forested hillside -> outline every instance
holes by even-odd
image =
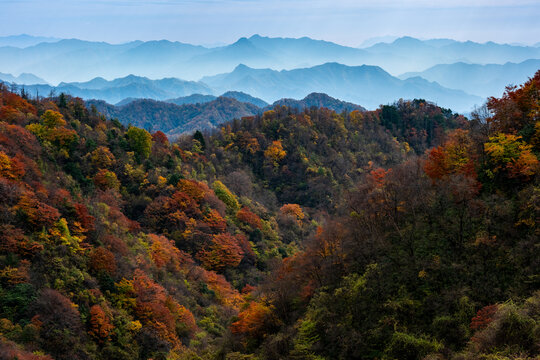
[[[85,102],[87,108],[94,112],[98,112],[110,119],[118,119],[122,124],[136,126],[152,132],[161,131],[171,139],[175,139],[185,133],[192,133],[198,130],[202,131],[215,129],[229,121],[262,113],[266,110],[271,110],[278,105],[292,108],[298,111],[311,108],[326,108],[341,113],[355,110],[366,111],[361,106],[333,98],[325,94],[317,93],[310,94],[301,100],[287,99],[282,99],[270,105],[261,100],[240,92],[228,92],[219,97],[195,94],[187,97],[159,101],[148,99],[138,99],[128,98],[115,105],[109,104],[101,100],[89,100]],[[67,96],[61,92],[60,97]]]
[[[480,111],[460,128],[446,132],[445,141],[422,154],[421,148],[398,165],[369,169],[339,200],[335,214],[320,222],[315,236],[307,239],[301,251],[286,259],[260,288],[260,292],[239,315],[239,320],[231,326],[233,337],[228,344],[230,351],[255,352],[262,359],[537,359],[540,355],[539,208],[539,186],[538,182],[540,141],[539,94],[540,71],[520,88],[509,88],[501,99],[491,98],[487,105],[488,112]],[[380,121],[387,125],[385,114],[395,114],[396,123],[403,123],[404,117],[391,108],[382,107]]]
[[[87,102],[91,107],[110,118],[115,118],[124,124],[136,126],[151,131],[163,131],[167,136],[175,138],[186,132],[193,132],[198,129],[212,129],[231,119],[254,115],[261,110],[258,107],[249,103],[244,103],[232,98],[219,97],[214,100],[203,103],[196,103],[180,105],[148,99],[138,99],[121,106],[114,106],[98,100],[92,100]]]
[[[540,356],[540,261],[539,231],[540,72],[520,88],[509,88],[501,99],[493,98],[469,120],[423,100],[400,101],[371,111],[337,112],[314,108],[303,110],[284,106],[227,123],[218,130],[182,136],[174,143],[163,133],[125,125],[88,108],[81,99],[64,96],[30,99],[0,88],[0,359],[532,359]],[[133,124],[148,128],[143,117],[134,116]]]

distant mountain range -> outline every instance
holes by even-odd
[[[241,63],[254,68],[288,69],[312,67],[327,62],[337,62],[352,66],[367,64],[380,66],[394,75],[414,71],[421,71],[438,64],[447,64],[459,62],[485,64],[503,64],[507,62],[519,62],[540,57],[540,47],[488,43],[460,42],[448,39],[420,40],[409,37],[399,38],[390,43],[382,42],[360,49],[308,38],[272,38],[254,35],[249,38],[242,38],[230,45],[211,48],[170,41],[137,41],[116,45],[100,42],[92,42],[73,39],[53,42],[44,42],[23,48],[8,46],[0,47],[0,68],[4,72],[15,73],[30,72],[52,83],[80,81],[95,77],[118,78],[133,74],[152,78],[175,77],[190,80],[197,80],[203,77],[231,71]]]
[[[86,99],[104,100],[108,103],[123,105],[131,99],[149,99],[165,101],[179,105],[190,103],[203,103],[215,100],[214,94],[218,94],[244,102],[250,103],[262,108],[268,104],[284,98],[301,99],[311,93],[325,93],[336,98],[363,106],[369,109],[375,109],[381,104],[391,103],[400,98],[408,99],[422,98],[457,111],[468,111],[475,105],[480,105],[485,99],[461,91],[446,88],[435,82],[431,82],[419,77],[415,77],[402,80],[391,75],[379,67],[366,65],[353,67],[335,63],[328,63],[314,67],[279,71],[267,69],[254,69],[244,65],[239,65],[231,72],[204,78],[198,82],[180,80],[175,78],[167,78],[156,80],[132,75],[109,81],[99,77],[86,82],[61,83],[56,87],[45,85],[35,85],[25,86],[26,91],[32,95],[38,94],[47,95],[52,91],[57,94],[61,92]]]
[[[374,45],[380,43],[390,43],[394,41],[400,37],[398,36],[394,36],[389,35],[385,36],[380,36],[369,38],[363,41],[358,47],[359,48],[366,48]]]
[[[0,81],[11,83],[22,84],[20,85],[41,84],[48,84],[45,80],[38,77],[30,73],[22,73],[18,76],[13,76],[12,74],[0,73]]]
[[[291,98],[302,98],[313,92],[322,92],[339,99],[362,105],[369,109],[375,109],[381,104],[390,103],[400,98],[408,99],[421,98],[435,102],[440,106],[448,107],[456,111],[468,111],[475,105],[480,105],[484,100],[480,97],[468,94],[462,91],[448,89],[438,84],[418,77],[402,80],[392,76],[379,67],[366,65],[352,67],[334,63],[329,63],[309,68],[277,71],[268,69],[254,69],[240,64],[233,72],[209,77],[203,77],[202,82],[219,92],[227,90],[241,91],[263,99],[269,103],[284,97]]]
[[[33,36],[25,34],[18,35],[4,36],[0,37],[0,46],[9,46],[21,48],[36,45],[40,43],[47,42],[56,42],[61,40],[60,38],[48,37],[37,36]]]
[[[162,100],[190,95],[195,93],[204,94],[210,94],[214,92],[206,85],[200,82],[186,81],[174,78],[165,78],[158,80],[151,80],[145,77],[130,75],[125,77],[109,81],[99,77],[86,82],[61,83],[55,87],[47,85],[33,85],[24,87],[32,96],[38,93],[42,95],[47,95],[52,91],[58,94],[63,92],[70,95],[80,97],[84,99],[98,99],[103,100],[109,103],[117,103],[127,98],[146,98],[158,100]]]
[[[380,43],[364,49],[371,54],[379,56],[376,64],[392,72],[400,68],[411,68],[416,67],[423,70],[439,64],[449,64],[457,62],[483,64],[503,64],[509,62],[522,62],[529,59],[540,59],[540,47],[500,44],[489,42],[482,44],[470,41],[463,42],[447,39],[420,40],[410,37],[401,37],[390,43]],[[409,70],[403,72],[419,71],[421,70]]]
[[[20,35],[0,38],[0,45],[11,44],[17,46],[0,46],[0,81],[24,85],[31,95],[63,92],[86,99],[100,99],[112,104],[124,105],[135,99],[165,100],[178,105],[206,103],[216,100],[220,93],[235,92],[224,96],[262,108],[282,98],[302,98],[313,92],[322,93],[372,109],[400,98],[423,98],[459,112],[468,112],[473,106],[482,104],[488,96],[500,96],[506,84],[523,82],[540,67],[540,47],[492,43],[459,42],[451,39],[420,40],[410,37],[385,37],[365,42],[361,49],[308,38],[273,38],[254,35],[248,38],[241,38],[233,44],[211,48],[171,41],[135,41],[117,45],[73,39],[65,40]],[[59,84],[54,88],[47,81]],[[402,74],[397,77],[390,74]]]
[[[341,101],[324,94],[316,93],[310,94],[302,100],[284,99],[278,101],[271,105],[261,102],[262,108],[248,102],[243,102],[225,95],[241,98],[252,99],[247,94],[231,92],[209,101],[178,105],[169,102],[146,99],[137,99],[129,101],[122,105],[111,105],[102,100],[90,100],[86,102],[88,108],[95,106],[98,111],[110,118],[115,118],[125,125],[131,124],[152,131],[161,130],[173,139],[183,133],[215,128],[227,121],[257,114],[270,109],[277,105],[285,105],[300,111],[314,106],[327,108],[338,112],[358,110],[362,111],[366,109],[358,105]]]
[[[473,64],[467,64],[462,62],[451,64],[444,64],[438,65],[421,72],[406,73],[398,77],[402,79],[419,76],[430,81],[435,81],[444,87],[463,90],[469,93],[484,97],[493,96],[500,97],[503,93],[506,86],[512,84],[519,84],[524,82],[536,72],[540,67],[540,59],[531,59],[520,63],[513,63],[509,62],[502,65],[496,64],[483,65]]]

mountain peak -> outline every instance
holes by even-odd
[[[132,74],[130,74],[126,76],[118,79],[119,80],[131,80],[148,79],[145,77],[143,77]]]
[[[253,45],[249,39],[245,37],[241,37],[233,44],[231,45],[236,46],[253,46]]]
[[[397,45],[409,45],[422,44],[424,43],[420,40],[419,39],[408,36],[404,36],[394,40],[392,44]]]
[[[328,94],[319,92],[313,92],[309,94],[302,100],[317,99],[323,98],[326,99],[333,99]]]
[[[238,64],[233,71],[234,72],[243,72],[251,70],[253,70],[252,68],[244,64]]]

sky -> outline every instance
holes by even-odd
[[[0,36],[23,34],[119,43],[135,40],[155,40],[164,39],[208,46],[231,43],[244,36],[248,37],[254,34],[275,37],[308,37],[336,42],[343,45],[358,46],[368,39],[383,36],[411,36],[419,38],[447,38],[485,42],[534,44],[540,42],[540,0],[407,0],[168,0],[0,0]]]

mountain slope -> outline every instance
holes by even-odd
[[[165,100],[165,102],[174,103],[172,104],[181,105],[189,104],[206,103],[214,100],[218,97],[212,95],[192,94],[193,95],[186,96],[170,99]]]
[[[268,105],[268,103],[261,99],[257,98],[245,93],[236,91],[227,91],[220,96],[225,97],[226,97],[238,100],[240,102],[249,103],[254,105],[260,108],[262,108]]]
[[[247,294],[266,274],[271,265],[293,251],[296,241],[285,234],[302,226],[306,233],[315,232],[309,216],[296,228],[284,224],[281,232],[278,227],[279,208],[268,202],[260,205],[253,195],[267,193],[259,184],[250,197],[237,197],[217,177],[202,182],[194,179],[196,171],[190,164],[192,157],[204,158],[201,148],[184,151],[161,133],[150,134],[142,129],[126,127],[95,112],[86,110],[82,101],[68,96],[25,100],[0,85],[0,348],[0,359],[28,359],[39,360],[140,359],[193,358],[197,352],[195,342],[203,341],[202,348],[217,351],[231,321],[246,301]],[[249,242],[256,238],[264,247]]]
[[[223,97],[219,97],[214,100],[204,103],[177,105],[172,103],[145,99],[138,99],[121,106],[110,105],[103,101],[93,100],[87,102],[87,106],[95,106],[98,111],[110,118],[116,118],[123,124],[130,124],[151,131],[161,131],[173,138],[187,132],[191,132],[200,129],[212,129],[227,121],[257,114],[261,110],[257,107],[248,103],[242,103],[234,99]]]

